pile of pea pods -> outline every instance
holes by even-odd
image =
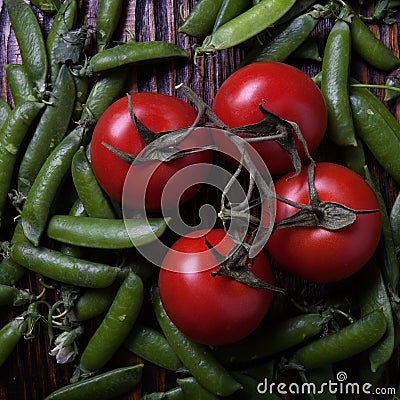
[[[399,6],[397,1],[378,1],[367,19],[354,12],[363,2],[351,5],[340,0],[324,2],[305,0],[198,0],[180,23],[179,33],[197,41],[189,50],[164,40],[115,42],[125,4],[120,0],[100,0],[94,26],[78,24],[82,4],[76,0],[3,0],[19,48],[22,64],[5,64],[7,85],[12,96],[12,105],[0,99],[0,210],[2,259],[0,265],[0,305],[2,309],[0,332],[0,370],[2,374],[16,349],[28,344],[31,350],[40,340],[54,359],[55,368],[68,368],[69,380],[46,395],[45,400],[110,398],[159,399],[283,399],[282,394],[262,392],[262,383],[290,379],[305,383],[335,381],[337,371],[349,369],[355,381],[369,383],[371,389],[390,385],[394,390],[387,399],[400,394],[400,382],[385,379],[398,354],[400,314],[399,304],[400,196],[391,201],[381,192],[376,169],[395,186],[400,182],[400,125],[394,112],[400,91],[400,82],[396,73],[400,60],[370,29],[369,23],[388,25],[397,23]],[[379,249],[367,266],[350,281],[320,290],[328,296],[318,299],[292,299],[293,306],[287,316],[263,325],[247,338],[235,344],[213,348],[193,341],[180,332],[166,314],[156,287],[157,268],[134,249],[166,234],[168,224],[164,218],[153,217],[150,230],[147,220],[134,220],[137,236],[133,238],[127,234],[120,206],[108,198],[95,178],[87,151],[94,126],[105,110],[124,93],[129,76],[136,65],[166,63],[171,60],[192,63],[231,49],[239,49],[242,56],[238,67],[258,61],[313,63],[319,71],[312,77],[323,93],[329,113],[328,138],[337,159],[364,177],[376,192],[381,207],[383,226]],[[84,246],[57,243],[47,236],[50,220],[61,223],[67,214],[86,218],[88,223],[78,228],[76,243],[85,240]],[[349,75],[353,53],[369,67],[385,75],[385,84],[361,83]],[[161,392],[143,384],[148,364],[169,374]],[[319,23],[329,27],[321,57],[321,45],[313,35]],[[338,393],[301,393],[302,399],[342,399]],[[51,15],[52,21],[49,31],[44,33],[37,15]],[[121,349],[133,355],[134,363],[117,365]],[[37,293],[21,287],[21,282],[36,281],[43,290]],[[375,175],[367,166],[367,154],[374,159]],[[88,42],[94,42],[95,50],[87,54]],[[354,293],[353,287],[362,288],[361,295]],[[31,399],[38,399],[32,387]]]

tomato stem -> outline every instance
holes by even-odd
[[[350,225],[355,222],[357,215],[379,212],[379,210],[354,210],[342,204],[334,202],[325,202],[320,200],[317,193],[315,185],[315,168],[316,164],[313,161],[308,168],[308,180],[309,204],[300,204],[284,198],[276,194],[276,199],[299,209],[296,213],[275,223],[274,229],[279,229],[283,228],[300,226],[307,227],[321,227],[330,230],[338,230]]]

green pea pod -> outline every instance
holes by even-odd
[[[102,51],[107,48],[114,33],[118,26],[123,6],[123,0],[101,0],[96,22],[96,34],[97,40],[98,52]]]
[[[31,3],[35,6],[42,11],[46,13],[53,14],[57,12],[61,5],[60,0],[30,0]]]
[[[102,74],[102,76],[95,84],[89,93],[86,103],[83,108],[81,119],[92,117],[97,121],[107,108],[116,100],[121,96],[127,79],[128,73],[127,69],[123,69],[106,74]]]
[[[119,269],[103,264],[88,261],[65,255],[58,251],[44,247],[38,247],[34,246],[28,242],[20,242],[12,245],[10,255],[13,260],[19,264],[32,271],[54,280],[65,283],[81,287],[85,287],[102,288],[110,286],[116,279]]]
[[[47,57],[45,44],[41,28],[35,14],[29,5],[23,0],[5,0],[4,3],[7,9],[10,20],[18,43],[23,64],[26,69],[28,75],[39,90],[42,90],[47,78]]]
[[[310,10],[311,6],[318,2],[315,0],[297,0],[295,3],[285,15],[277,21],[277,26],[287,23],[301,14],[303,14]],[[260,2],[260,0],[259,1],[256,2]]]
[[[304,42],[299,45],[291,54],[291,57],[298,59],[310,60],[319,62],[322,61],[322,57],[321,57],[317,41],[312,37],[308,37]]]
[[[168,220],[156,217],[152,218],[124,219],[110,219],[56,215],[50,219],[47,228],[47,235],[52,238],[61,242],[93,248],[115,249],[119,249],[136,247],[151,243],[164,233],[167,227]]]
[[[370,367],[372,372],[376,372],[379,368],[389,361],[394,351],[394,324],[390,300],[380,268],[376,258],[374,257],[367,266],[365,266],[359,273],[356,288],[362,288],[359,294],[359,300],[361,315],[366,315],[377,309],[382,310],[386,319],[387,328],[383,337],[369,349],[369,353]]]
[[[240,372],[249,376],[259,381],[263,381],[265,378],[268,381],[273,381],[276,374],[276,368],[277,362],[274,358],[270,358],[265,361],[260,363],[256,363],[252,364],[245,368],[240,369]]]
[[[18,318],[12,320],[0,329],[0,365],[1,367],[11,354],[19,342],[22,337],[21,325],[22,321]]]
[[[6,72],[7,82],[11,92],[13,99],[14,107],[18,107],[21,104],[27,101],[35,101],[37,93],[35,93],[34,85],[27,73],[24,66],[20,64],[6,64],[4,67]]]
[[[372,66],[383,71],[388,71],[396,69],[400,64],[400,59],[396,57],[390,48],[385,45],[382,41],[378,39],[357,14],[348,7],[348,8],[351,13],[352,17],[350,25],[352,48],[357,53],[368,63]]]
[[[19,105],[11,111],[0,132],[0,219],[2,215],[8,198],[8,193],[10,189],[19,150],[26,137],[43,107],[44,103],[33,102],[27,101]]]
[[[161,62],[177,58],[188,58],[188,53],[182,48],[176,44],[162,41],[137,42],[131,39],[130,41],[105,50],[93,56],[90,61],[85,73],[90,76],[94,73],[103,73],[129,65],[134,64]]]
[[[355,87],[351,85],[350,90],[350,99],[354,123],[358,135],[367,146],[378,162],[397,182],[400,182],[400,160],[398,156],[400,153],[400,125],[391,112],[386,108],[382,102],[378,99],[366,88]]]
[[[170,344],[184,365],[194,377],[204,388],[217,395],[224,396],[230,395],[241,388],[241,386],[216,359],[209,348],[194,341],[182,334],[168,317],[163,307],[159,294],[158,287],[152,291],[152,298],[153,306],[157,320],[160,325],[163,332]]]
[[[139,314],[143,302],[144,292],[143,284],[140,278],[135,274],[130,272],[121,285],[112,304],[100,325],[96,330],[83,352],[80,360],[79,369],[84,373],[94,373],[101,369],[111,358],[123,343],[131,330]]]
[[[248,54],[244,60],[240,63],[240,67],[248,64],[252,62],[271,61],[283,62],[307,39],[315,28],[318,22],[318,19],[314,18],[311,13],[305,13],[295,18],[286,26],[270,41],[263,46],[256,48]]]
[[[390,211],[390,222],[392,233],[393,240],[395,248],[395,252],[398,253],[400,250],[400,193],[399,193],[396,198]]]
[[[3,258],[0,264],[0,284],[12,285],[19,281],[22,277],[26,271],[24,267],[18,264],[10,258]]]
[[[324,365],[341,361],[367,350],[381,339],[386,331],[387,324],[385,316],[381,310],[376,310],[371,313],[366,315],[336,332],[320,338],[305,345],[296,351],[289,360],[289,364],[296,364],[308,369],[318,368]]]
[[[73,123],[80,121],[86,103],[91,89],[91,80],[87,78],[76,75],[74,78],[76,90],[76,99],[72,116]]]
[[[140,324],[136,324],[128,336],[123,345],[130,351],[143,359],[168,370],[175,371],[183,367],[182,363],[163,334],[147,326]]]
[[[378,200],[382,217],[382,232],[381,241],[383,246],[381,246],[384,259],[382,271],[391,296],[397,297],[398,286],[400,278],[400,268],[395,249],[390,220],[384,199],[370,173],[367,167],[365,167],[365,179],[374,191]]]
[[[289,349],[315,336],[323,330],[325,318],[319,314],[309,313],[311,314],[304,314],[270,324],[266,324],[259,328],[253,333],[240,341],[230,345],[221,346],[214,349],[217,359],[224,364],[232,365],[249,364],[257,360],[263,359]]]
[[[332,365],[326,365],[319,368],[310,370],[306,372],[306,381],[311,385],[315,385],[316,389],[316,392],[309,396],[310,400],[336,400],[337,398],[336,394],[332,391],[328,389],[327,384],[330,382],[334,382],[335,378]]]
[[[196,37],[200,37],[205,36],[212,32],[216,20],[219,12],[223,3],[223,0],[199,0],[190,12],[188,16],[180,27],[178,31],[185,34]]]
[[[21,216],[23,229],[26,237],[36,246],[38,246],[42,235],[45,231],[49,217],[52,204],[56,196],[58,190],[65,176],[70,169],[72,159],[81,144],[86,128],[83,126],[79,126],[74,131],[70,132],[52,152],[46,160],[33,183],[25,202]]]
[[[0,284],[0,306],[9,305],[13,305],[17,300],[20,293],[20,290],[12,286],[4,285]]]
[[[0,264],[0,284],[9,285],[13,285],[19,281],[25,273],[26,269],[21,265],[17,263],[9,257],[3,259]],[[19,242],[26,242],[27,240],[23,232],[21,220],[19,220],[14,230],[13,235],[11,239],[11,244]]]
[[[192,377],[187,377],[185,378],[177,379],[177,383],[182,389],[185,399],[198,400],[217,400],[220,398],[206,389],[196,381],[196,379]]]
[[[367,382],[372,385],[372,388],[376,388],[378,384],[381,380],[383,374],[387,369],[389,363],[386,363],[380,367],[374,372],[372,372],[371,367],[371,363],[369,355],[369,350],[360,355],[359,367],[359,371],[358,371],[360,378],[363,382]]]
[[[21,193],[27,195],[33,182],[46,159],[63,138],[67,132],[74,106],[76,92],[74,80],[67,66],[63,65],[60,70],[59,74],[53,89],[51,99],[52,105],[47,105],[42,115],[28,146],[21,162],[18,177],[18,188]]]
[[[350,27],[346,21],[338,20],[334,25],[328,36],[322,64],[322,75],[321,90],[324,96],[328,112],[328,123],[327,132],[333,142],[339,146],[357,146],[349,97],[349,76],[351,45]]]
[[[273,24],[286,14],[294,4],[296,0],[263,0],[246,11],[221,26],[214,32],[205,38],[202,44],[195,49],[197,55],[229,48],[237,45],[255,36]]]
[[[73,29],[76,23],[78,15],[78,7],[77,0],[66,0],[58,9],[56,16],[55,16],[46,39],[46,47],[49,66],[50,82],[55,82],[62,64],[57,60],[56,55],[57,47],[62,39],[63,40],[63,36]]]
[[[365,169],[366,161],[363,143],[358,136],[356,136],[357,146],[341,146],[338,148],[339,162],[343,165],[357,173],[364,178],[365,174]]]
[[[178,386],[165,392],[154,392],[149,394],[145,394],[145,395],[141,397],[141,400],[186,400],[187,398],[185,397],[181,387]]]
[[[73,158],[72,161],[71,169],[73,181],[79,197],[83,204],[88,216],[96,218],[113,219],[115,215],[112,207],[110,203],[95,177],[92,167],[85,153],[85,148],[81,147],[76,153]]]
[[[243,389],[236,392],[228,398],[231,400],[280,400],[280,397],[274,393],[267,392],[262,394],[262,389],[260,392],[258,389],[260,382],[252,377],[247,375],[240,372],[232,372],[232,374],[236,380],[242,384]],[[266,379],[264,375],[263,380]]]
[[[121,284],[118,279],[113,284],[105,288],[99,289],[88,289],[80,295],[75,305],[69,314],[69,318],[73,321],[78,321],[80,322],[90,320],[100,316],[107,312],[110,307]]]
[[[7,102],[0,98],[0,132],[11,111],[11,107],[10,106]]]
[[[132,391],[139,383],[142,377],[143,364],[137,364],[137,365],[114,369],[86,379],[82,381],[70,384],[60,388],[47,396],[44,400],[76,400],[101,398],[103,400],[114,399]]]
[[[247,10],[251,5],[251,0],[223,0],[217,15],[214,26],[212,32],[216,31],[219,27]]]
[[[62,244],[60,251],[64,254],[80,258],[82,258],[83,254],[83,250],[82,247],[73,245],[66,244]],[[73,205],[70,210],[69,215],[76,216],[87,216],[87,214],[82,203],[79,198],[78,198]]]

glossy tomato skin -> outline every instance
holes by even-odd
[[[202,236],[193,237],[189,235],[181,238],[173,245],[171,249],[185,253],[178,256],[168,252],[160,272],[158,281],[161,299],[168,315],[174,323],[184,334],[200,343],[211,345],[221,345],[238,341],[252,332],[259,324],[269,310],[273,296],[273,292],[265,289],[255,289],[238,282],[231,278],[218,276],[212,278],[211,271],[218,268],[215,257],[210,255]],[[207,235],[208,241],[214,246],[220,243],[217,250],[226,255],[235,245],[222,229],[213,229]],[[260,279],[272,284],[273,280],[272,271],[265,253],[261,252],[256,256],[252,270]],[[199,272],[182,272],[186,268],[194,269],[198,268]],[[210,269],[202,270],[204,265],[215,265]]]
[[[145,147],[145,143],[135,128],[128,109],[128,97],[126,95],[112,104],[99,119],[94,130],[90,148],[90,153],[93,170],[101,186],[109,196],[121,203],[124,184],[130,165],[114,154],[102,144],[104,142],[123,152],[135,155],[139,154]],[[175,97],[163,94],[146,92],[131,94],[133,109],[136,116],[143,124],[156,133],[188,127],[192,125],[197,116],[197,111],[187,103]],[[207,163],[211,162],[211,152],[202,152],[179,159],[159,169],[153,178],[152,185],[147,188],[151,191],[153,186],[163,187],[165,181],[178,170],[193,163],[203,162]],[[152,193],[146,200],[147,210],[156,212],[160,210],[160,199]],[[202,139],[196,142],[196,145],[209,144],[209,139]],[[193,194],[194,193],[187,193],[187,197]],[[138,177],[139,184],[142,178]]]
[[[326,282],[334,282],[347,278],[363,267],[371,257],[377,247],[380,238],[382,219],[378,201],[374,192],[360,176],[348,168],[336,164],[324,162],[316,164],[315,175],[315,184],[318,195],[321,201],[329,201],[339,203],[356,210],[379,210],[373,213],[358,215],[354,223],[344,228],[334,231],[316,227],[292,227],[275,230],[269,239],[266,246],[271,255],[284,269],[309,281]],[[287,179],[289,175],[282,177],[276,182],[275,189],[276,193],[283,197],[302,204],[308,204],[307,179],[307,167],[303,167],[301,174],[297,178]],[[292,215],[298,210],[277,200],[276,211],[276,222]]]
[[[327,109],[322,93],[312,79],[299,69],[287,64],[278,62],[256,62],[243,67],[236,71],[226,79],[216,94],[213,105],[213,110],[217,115],[230,128],[261,122],[264,118],[262,113],[259,109],[259,105],[265,101],[264,108],[278,115],[283,119],[297,123],[307,143],[308,148],[311,153],[318,147],[322,140],[327,127]],[[292,164],[290,158],[280,145],[270,140],[252,144],[265,161],[272,175],[282,174],[292,169]],[[296,139],[296,146],[302,160],[306,160],[306,154],[300,142]]]

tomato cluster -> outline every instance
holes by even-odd
[[[236,71],[221,86],[215,97],[212,110],[227,130],[240,127],[261,126],[264,116],[262,109],[267,110],[282,120],[298,126],[307,145],[308,152],[293,130],[294,142],[303,167],[300,171],[294,172],[292,159],[280,144],[272,140],[258,140],[252,144],[268,168],[275,181],[276,203],[275,227],[265,249],[243,266],[262,281],[273,285],[272,269],[265,252],[269,252],[279,266],[304,279],[320,282],[334,282],[347,278],[365,265],[377,247],[381,231],[381,215],[376,195],[363,178],[346,167],[328,162],[316,163],[310,186],[310,155],[321,145],[327,125],[327,111],[323,96],[317,85],[304,73],[295,67],[275,62],[261,62],[251,64]],[[251,286],[227,276],[213,276],[223,266],[217,255],[226,257],[236,245],[224,229],[196,232],[180,238],[171,248],[164,260],[159,276],[160,297],[171,320],[188,336],[202,343],[217,345],[233,342],[245,337],[256,328],[270,308],[273,292],[267,289]],[[94,131],[91,147],[91,160],[94,172],[104,190],[116,201],[121,201],[130,165],[110,148],[137,156],[151,140],[144,140],[132,114],[152,133],[164,133],[190,127],[196,119],[197,113],[193,107],[179,98],[153,93],[130,94],[132,109],[127,98],[119,99],[100,118]],[[212,137],[205,134],[191,141],[190,136],[179,144],[179,149],[188,151],[172,161],[162,162],[155,170],[150,179],[141,165],[137,166],[129,182],[129,200],[146,183],[145,211],[160,213],[163,188],[174,174],[191,164],[207,165],[213,162],[211,150],[191,152],[194,147],[206,147],[212,145]],[[352,215],[354,220],[336,229],[330,228],[323,221],[336,218],[338,210]],[[314,223],[305,225],[291,222],[290,218],[299,211],[313,214]],[[170,203],[186,201],[196,193],[195,185],[178,199],[170,199]],[[205,178],[208,172],[203,166],[198,173]],[[312,193],[318,200],[318,204],[312,201]],[[248,130],[239,135],[246,139]],[[212,252],[209,248],[218,248],[218,252]],[[279,224],[288,220],[288,225]]]

